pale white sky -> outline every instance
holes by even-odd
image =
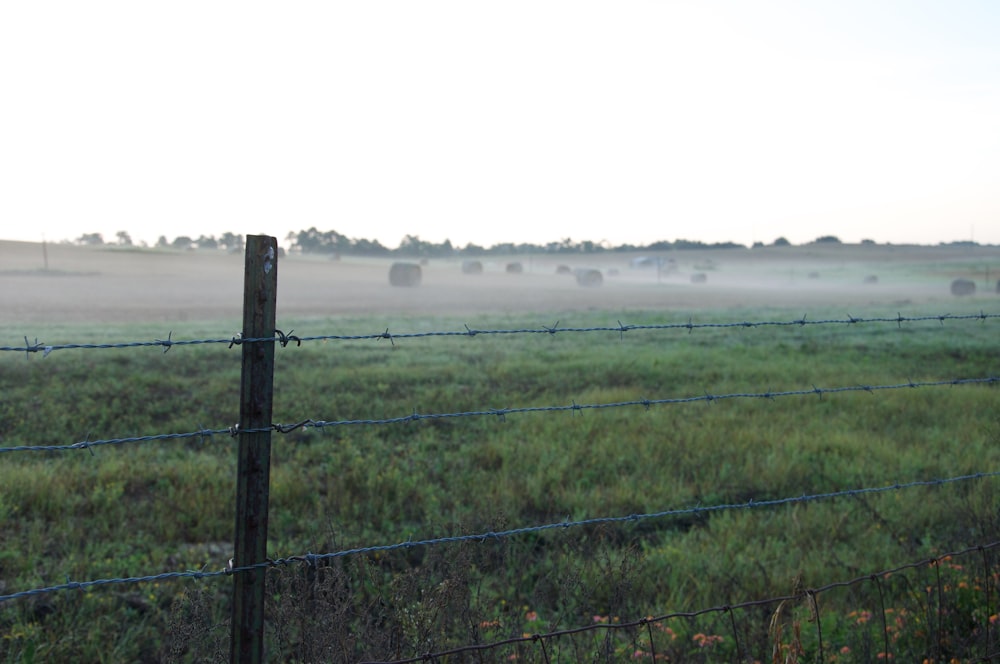
[[[396,247],[405,234],[457,245],[572,240],[637,244],[678,239],[769,243],[781,235],[798,244],[832,233],[847,242],[933,243],[967,239],[1000,245],[1000,3],[992,0],[911,0],[473,1],[158,2],[57,1],[0,3],[0,238],[55,241],[100,231],[109,242],[120,229],[151,243],[161,236],[266,233],[279,237],[314,226]]]

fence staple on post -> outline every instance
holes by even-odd
[[[262,563],[266,560],[271,430],[273,391],[274,341],[255,341],[240,344],[242,355],[234,562],[236,568]],[[275,237],[247,235],[246,248],[242,339],[273,339],[276,314],[277,248]],[[258,664],[263,661],[264,606],[266,567],[235,573],[231,629],[231,662]]]

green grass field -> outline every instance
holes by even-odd
[[[994,458],[999,436],[995,383],[866,391],[863,387],[997,376],[997,319],[971,320],[578,332],[313,341],[276,349],[274,422],[384,420],[419,414],[487,413],[390,423],[300,427],[273,438],[269,554],[274,559],[376,546],[389,548],[270,569],[266,642],[270,661],[389,660],[584,626],[594,630],[455,655],[438,661],[775,661],[870,661],[885,652],[902,661],[982,658],[995,649],[996,566],[992,547],[881,576],[870,575],[999,539],[993,477],[922,486],[910,484],[999,471]],[[995,247],[809,246],[677,253],[674,272],[630,270],[625,255],[529,256],[525,275],[505,275],[503,260],[488,261],[481,279],[462,278],[456,260],[429,261],[420,289],[389,288],[385,261],[288,256],[279,267],[279,328],[308,336],[450,331],[609,327],[639,325],[995,313]],[[64,451],[0,453],[0,596],[75,582],[181,572],[219,572],[233,554],[236,439],[221,433]],[[0,242],[0,343],[15,347],[37,334],[48,344],[228,338],[239,329],[241,258],[205,252],[116,251],[53,244],[44,255],[36,244]],[[225,429],[238,421],[240,350],[221,343],[163,348],[59,349],[49,355],[0,352],[0,447],[45,445]],[[0,661],[227,661],[231,577],[101,584],[0,601]],[[600,289],[582,289],[556,274],[561,264],[604,270],[608,278]],[[522,534],[413,546],[391,545],[522,528]],[[957,277],[977,279],[979,294],[953,299],[947,283]],[[798,598],[723,611],[712,609],[786,595]],[[696,617],[635,621],[679,612],[703,612]],[[798,497],[849,491],[836,499],[797,501]],[[589,524],[538,530],[531,527],[586,520]],[[707,284],[690,282],[694,271],[708,271]]]
[[[1000,441],[996,385],[965,385],[654,405],[425,419],[415,422],[301,428],[273,439],[269,555],[275,558],[595,518],[754,502],[999,471]],[[534,532],[509,538],[412,547],[335,559],[315,570],[297,564],[272,570],[267,640],[271,661],[340,661],[399,658],[535,633],[712,607],[789,594],[999,539],[997,479],[981,479],[774,507],[719,510]],[[274,421],[378,419],[410,415],[609,403],[973,378],[997,375],[999,321],[977,320],[653,330],[318,341],[276,348]],[[0,594],[79,581],[191,570],[219,571],[232,554],[236,440],[218,435],[59,452],[7,452],[0,459]],[[178,347],[55,351],[49,356],[2,353],[2,446],[51,444],[224,428],[238,421],[240,348],[210,344]],[[230,577],[109,585],[0,603],[0,654],[4,661],[213,661],[227,658]],[[675,661],[766,660],[777,643],[813,662],[821,639],[828,661],[862,661],[882,650],[884,630],[855,616],[888,605],[898,616],[929,616],[925,571],[912,573],[878,600],[871,584],[823,594],[819,636],[804,605],[786,609],[784,637],[775,633],[776,606],[734,613],[736,632],[725,614],[657,625],[655,649]],[[901,660],[931,652],[971,657],[996,607],[995,553],[984,554],[948,583],[991,584],[994,606],[978,591],[960,612],[958,591],[943,594],[954,613],[947,639],[916,624],[889,648]],[[531,643],[485,652],[485,660],[622,661],[651,649],[645,629],[593,632],[552,642],[545,653]],[[838,313],[757,308],[695,313],[631,312],[622,322],[636,325],[842,318]],[[392,325],[395,333],[540,328],[556,321],[500,315],[467,320],[413,316]],[[162,339],[162,329],[137,323],[109,328],[80,325],[49,329],[47,342],[100,343]],[[290,320],[284,324],[302,335],[367,335],[385,329],[374,317]],[[577,312],[558,319],[560,327],[616,326],[619,314]],[[174,329],[173,340],[225,337],[208,322]],[[942,311],[910,307],[903,316],[981,313],[981,305]],[[855,317],[896,316],[897,310],[851,311]]]

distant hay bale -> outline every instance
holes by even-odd
[[[506,265],[506,272],[510,274],[519,274],[524,272],[522,263],[518,262],[511,262]]]
[[[572,269],[567,265],[558,265],[556,269],[556,274],[572,274]]]
[[[597,287],[603,285],[603,276],[601,272],[595,269],[582,268],[575,271],[575,275],[578,285],[585,287]]]
[[[1000,280],[998,280],[996,286],[996,293],[1000,294]]]
[[[864,277],[863,282],[865,284],[878,284],[878,277],[875,275],[868,275]]]
[[[695,273],[690,276],[691,283],[707,283],[707,275],[704,273],[698,272],[700,273]]]
[[[621,273],[620,272],[617,268],[611,268],[607,270],[607,275],[610,276],[617,276]]]
[[[951,293],[956,296],[965,296],[974,294],[976,290],[975,282],[967,279],[954,279],[951,284]]]
[[[392,286],[403,287],[414,287],[419,286],[422,280],[422,271],[420,265],[415,263],[403,262],[397,262],[392,264],[389,273],[389,281]]]
[[[425,257],[420,259],[420,265],[423,266],[427,266],[429,263],[429,259]]]
[[[483,274],[483,264],[477,260],[466,260],[462,262],[461,270],[463,274]]]
[[[820,276],[819,272],[814,271],[808,273],[807,278],[812,279],[818,279]]]

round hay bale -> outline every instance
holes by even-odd
[[[707,283],[707,274],[700,272],[699,273],[695,273],[690,276],[691,283]]]
[[[414,287],[419,286],[422,280],[422,271],[420,265],[415,263],[403,262],[397,262],[392,264],[389,273],[389,281],[392,286],[401,287]]]
[[[607,270],[607,275],[610,276],[619,276],[620,272],[618,268],[612,268]]]
[[[572,269],[567,265],[558,265],[556,269],[556,274],[566,274],[564,275],[572,274]]]
[[[603,285],[603,275],[599,270],[586,268],[582,268],[575,271],[575,275],[578,285],[585,287],[597,287]]]
[[[483,265],[481,261],[475,260],[466,260],[462,262],[462,274],[483,274]]]
[[[951,284],[951,293],[956,296],[965,296],[974,294],[976,290],[976,285],[974,281],[963,279],[954,279]]]
[[[878,277],[875,275],[867,275],[863,280],[863,284],[878,284]]]
[[[996,293],[1000,294],[1000,280],[998,280],[996,286]]]
[[[522,263],[518,262],[511,262],[506,265],[506,272],[510,274],[520,274],[524,272]]]
[[[819,272],[814,271],[808,273],[807,278],[812,279],[818,279],[820,276]]]

